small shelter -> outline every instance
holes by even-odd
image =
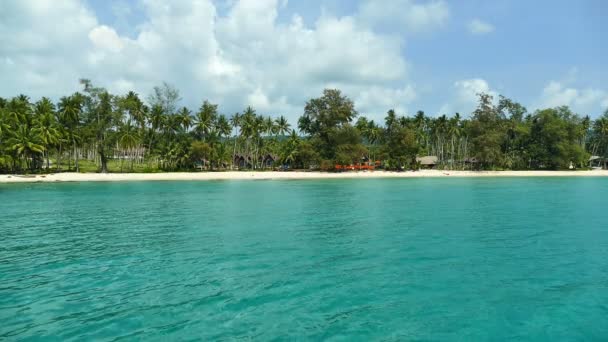
[[[422,167],[425,168],[433,169],[438,163],[438,157],[436,156],[425,156],[421,157],[416,157],[416,161],[419,162]]]
[[[246,157],[242,155],[235,155],[233,162],[234,166],[235,166],[239,169],[241,169],[250,168],[252,164],[251,165],[250,158],[248,157]]]
[[[608,160],[608,159],[603,157],[597,156],[591,156],[588,161],[589,162],[589,166],[590,168],[599,169],[606,168]]]
[[[277,160],[279,158],[275,155],[269,154],[267,154],[262,157],[262,164],[264,168],[271,168]]]

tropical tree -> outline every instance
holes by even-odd
[[[68,97],[61,97],[59,105],[59,110],[61,113],[61,122],[63,122],[65,126],[69,141],[72,143],[72,155],[76,171],[79,172],[77,144],[80,138],[81,115],[83,106],[84,98],[80,93],[76,93]]]
[[[291,127],[286,118],[282,115],[280,117],[275,120],[276,133],[279,135],[283,136],[290,133],[291,131],[290,127]]]
[[[241,114],[237,112],[237,113],[233,114],[230,119],[230,123],[235,133],[233,140],[234,139],[233,153],[232,155],[231,168],[234,168],[234,161],[236,158],[236,151],[238,136],[239,133],[238,130],[240,126],[242,121],[242,117]]]
[[[193,125],[193,120],[191,112],[187,107],[182,107],[182,108],[177,114],[177,119],[182,129],[186,132],[188,132],[189,128]]]
[[[136,130],[133,126],[130,119],[126,123],[121,126],[119,133],[119,146],[125,151],[129,151],[136,148],[140,141],[140,137]],[[130,156],[130,166],[131,172],[133,169],[133,165],[135,157],[132,153]],[[121,173],[122,171],[122,164],[123,158],[121,158]]]
[[[49,151],[51,147],[59,143],[61,137],[61,133],[57,126],[57,123],[55,117],[55,106],[48,98],[44,97],[35,104],[35,115],[33,133],[37,135],[44,149],[44,153],[46,158],[46,169],[50,170],[50,162]]]
[[[318,147],[323,157],[327,159],[333,159],[336,155],[339,146],[332,141],[332,136],[336,136],[336,132],[348,125],[358,114],[355,108],[352,100],[342,94],[340,90],[334,89],[325,89],[322,96],[318,98],[314,98],[308,101],[305,106],[303,115],[299,122],[299,126],[302,131],[310,135],[318,141]]]
[[[195,130],[202,138],[204,141],[215,126],[215,121],[218,114],[217,110],[218,106],[217,104],[212,104],[206,100],[205,100],[199,109],[196,115]]]
[[[16,131],[12,132],[11,137],[6,141],[9,147],[16,155],[24,161],[27,169],[33,169],[35,160],[38,154],[42,154],[44,150],[44,146],[42,145],[38,135],[27,125],[19,125]]]

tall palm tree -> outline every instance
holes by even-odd
[[[69,97],[64,97],[60,99],[59,109],[62,114],[63,120],[66,124],[67,131],[72,142],[73,154],[76,172],[79,172],[78,154],[77,147],[77,141],[79,138],[79,131],[83,102],[82,94],[76,93]]]
[[[9,147],[16,155],[24,160],[27,168],[31,168],[33,166],[29,160],[34,158],[35,154],[41,154],[44,150],[44,146],[41,145],[39,138],[27,124],[23,124],[18,126],[17,130],[13,132],[7,142]]]
[[[234,144],[232,158],[231,164],[231,168],[234,168],[234,161],[236,157],[236,150],[239,131],[238,131],[241,124],[242,119],[241,114],[237,112],[237,113],[233,114],[231,118],[230,119],[230,124],[231,124],[233,128],[235,133],[234,138]]]
[[[263,130],[266,135],[270,137],[276,130],[275,129],[275,125],[273,120],[272,117],[269,116],[265,118],[263,124]]]
[[[131,120],[128,120],[126,124],[122,125],[122,126],[119,132],[120,136],[119,141],[119,146],[123,149],[128,151],[133,149],[139,144],[140,138],[136,130],[131,123]],[[133,169],[134,156],[132,154],[130,157],[131,161],[130,166],[131,172]],[[121,173],[122,171],[122,159],[121,157]]]
[[[148,146],[149,150],[153,152],[153,145],[155,136],[162,130],[164,122],[164,114],[163,107],[158,104],[153,106],[150,110],[150,132],[149,136],[150,138]]]
[[[282,114],[280,117],[275,120],[277,133],[279,135],[285,135],[290,133],[291,131],[290,126],[291,126],[287,120]]]
[[[244,112],[242,116],[241,131],[241,135],[245,140],[245,153],[250,161],[251,166],[254,167],[254,162],[252,153],[251,148],[251,141],[256,137],[258,130],[257,119],[257,115],[254,109],[249,105]]]
[[[382,134],[382,130],[381,129],[374,121],[375,120],[371,120],[368,124],[366,130],[366,137],[371,146],[374,147],[379,140]],[[371,161],[375,163],[375,158],[373,154],[370,157]],[[374,149],[370,148],[369,151],[371,155],[372,150],[375,151],[375,147]]]
[[[214,128],[214,124],[216,119],[217,113],[217,105],[212,104],[205,100],[196,115],[195,129],[198,134],[202,135],[204,141],[207,136]]]
[[[313,126],[313,122],[309,115],[304,115],[299,118],[298,123],[298,128],[300,132],[307,133],[311,133]]]
[[[597,141],[597,145],[596,150],[599,149],[601,156],[605,158],[608,157],[608,112],[600,118],[595,121],[594,128],[594,133],[596,137]],[[604,166],[605,167],[607,166],[605,161]]]
[[[0,106],[0,142],[3,136],[3,135],[9,132],[10,128],[7,110],[2,106]]]
[[[217,119],[215,124],[217,133],[218,133],[219,137],[228,137],[232,129],[230,124],[228,120],[225,115],[219,115]]]
[[[11,123],[14,129],[17,125],[25,123],[31,126],[32,120],[31,105],[29,99],[26,95],[19,95],[18,97],[14,97],[7,103],[6,107],[8,111],[8,118],[10,123]]]
[[[133,91],[129,91],[124,99],[124,105],[128,111],[131,120],[138,124],[140,129],[144,129],[146,118],[146,107],[139,97],[139,95]]]
[[[391,135],[390,134],[393,130],[393,128],[397,121],[397,116],[394,110],[392,109],[390,109],[387,113],[387,115],[385,119],[385,124],[387,131],[388,134]]]
[[[184,131],[187,132],[192,125],[192,123],[193,119],[190,111],[187,107],[183,107],[178,113],[177,115],[179,119],[178,119]]]
[[[288,139],[283,146],[282,151],[281,149],[280,159],[279,159],[282,164],[287,164],[293,166],[293,163],[295,163],[298,157],[298,150],[300,142],[299,138],[294,129],[290,135]]]
[[[57,126],[57,123],[55,119],[55,106],[48,98],[44,97],[36,103],[35,108],[34,134],[38,135],[43,146],[46,159],[46,169],[49,170],[50,166],[49,153],[50,147],[58,143],[61,136],[60,132]]]

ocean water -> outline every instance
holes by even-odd
[[[0,340],[84,341],[142,340],[147,341],[200,340],[379,340],[398,341],[421,340],[479,341],[490,340],[542,341],[608,341],[608,178],[464,178],[460,179],[401,179],[294,181],[152,182],[0,185]]]

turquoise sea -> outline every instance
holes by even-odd
[[[435,179],[85,183],[0,185],[0,340],[95,341],[133,340],[154,341],[193,340],[284,340],[505,341],[608,341],[608,178],[457,178]]]

